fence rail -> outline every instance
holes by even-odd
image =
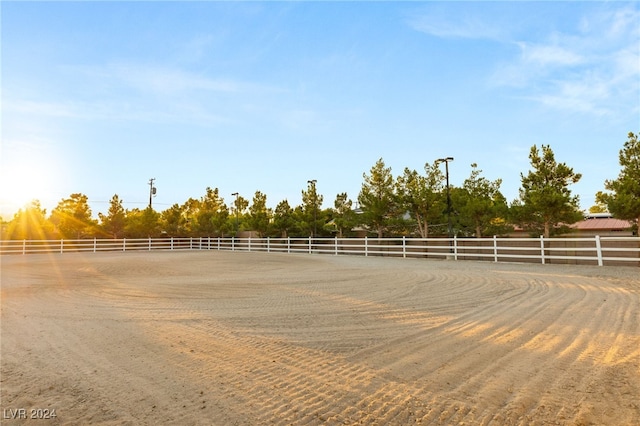
[[[312,253],[338,255],[389,256],[409,258],[435,258],[459,260],[481,260],[497,262],[560,263],[577,264],[640,266],[640,237],[601,237],[597,236],[585,238],[450,238],[310,238],[242,238],[226,237],[119,239],[51,240],[0,240],[0,255],[44,253],[137,251],[170,250],[215,250],[293,253]]]

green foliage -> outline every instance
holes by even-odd
[[[357,223],[357,217],[352,207],[353,203],[348,197],[346,192],[344,193],[337,194],[336,198],[334,202],[333,217],[332,223],[335,228],[338,237],[341,238],[348,233]]]
[[[50,220],[62,237],[67,238],[78,239],[94,235],[96,228],[96,223],[92,218],[91,210],[88,204],[88,197],[80,193],[73,193],[69,198],[61,200],[53,210],[51,214]]]
[[[158,237],[161,235],[160,220],[160,214],[155,211],[152,207],[148,207],[143,210],[138,209],[126,210],[126,224],[124,232],[127,238],[137,238]]]
[[[588,209],[589,213],[595,214],[600,213],[608,213],[608,209],[607,209],[606,205],[598,201],[597,201],[595,205],[592,206]],[[598,199],[598,194],[597,197]]]
[[[295,223],[293,215],[294,212],[286,199],[279,203],[276,207],[273,215],[272,228],[279,236],[284,238],[288,236],[290,231],[295,228]]]
[[[363,211],[362,218],[363,224],[376,231],[380,239],[385,234],[393,224],[394,220],[398,213],[393,177],[391,173],[391,168],[386,168],[384,162],[381,157],[371,169],[369,175],[363,174],[364,181],[359,195],[358,200]]]
[[[14,239],[39,240],[51,238],[53,231],[53,226],[46,218],[46,210],[41,208],[39,200],[34,200],[23,209],[21,209],[15,214],[13,219],[7,224],[6,231],[2,236],[2,239]]]
[[[101,213],[98,214],[101,222],[101,228],[105,233],[113,238],[121,238],[124,234],[126,222],[126,213],[121,200],[116,193],[110,200],[108,212],[105,216]]]
[[[484,235],[493,235],[505,233],[506,229],[502,229],[498,224],[505,222],[500,220],[506,218],[508,209],[505,197],[500,193],[501,179],[491,181],[481,176],[482,170],[478,169],[477,163],[473,163],[470,177],[464,181],[461,193],[461,200],[456,203],[457,207],[458,215],[465,226],[471,229],[476,237],[480,238]]]
[[[426,164],[424,165],[426,175],[422,176],[416,171],[405,168],[403,175],[398,177],[396,182],[398,207],[402,212],[408,212],[415,221],[419,234],[423,238],[429,237],[429,227],[434,221],[438,221],[441,217],[446,207],[446,201],[443,196],[442,191],[444,178],[442,173],[435,163],[432,165]]]
[[[526,229],[548,237],[559,231],[559,227],[577,222],[582,218],[579,208],[579,200],[577,196],[572,196],[568,187],[580,180],[581,174],[576,173],[564,163],[557,163],[553,152],[549,145],[542,145],[540,152],[535,144],[531,149],[529,157],[533,169],[525,176],[521,173],[522,186],[520,190],[520,202],[513,205],[515,219]]]
[[[266,204],[267,200],[267,196],[259,191],[256,191],[251,205],[249,209],[249,214],[247,224],[251,230],[256,231],[260,237],[267,235],[271,213]]]
[[[187,222],[183,214],[183,207],[176,203],[161,213],[160,223],[163,230],[169,237],[187,235]]]
[[[301,223],[299,224],[300,228],[304,229],[308,235],[315,236],[318,230],[323,228],[324,220],[319,207],[323,201],[323,196],[317,193],[316,182],[313,180],[308,182],[308,186],[306,191],[302,190],[302,212]]]
[[[244,213],[250,203],[246,199],[239,195],[236,195],[233,204],[232,210],[232,214],[228,220],[230,228],[234,230],[234,236],[242,229]]]
[[[228,209],[222,197],[220,197],[218,188],[213,189],[207,186],[205,195],[202,197],[191,206],[195,220],[190,222],[193,222],[191,235],[198,237],[209,237],[221,235],[229,229],[228,222]]]
[[[619,162],[621,169],[618,178],[614,180],[606,180],[605,187],[608,192],[600,192],[596,194],[597,201],[606,205],[608,209],[615,217],[626,220],[633,221],[637,229],[640,224],[640,147],[639,134],[635,134],[631,132],[628,135],[628,139],[619,153]]]

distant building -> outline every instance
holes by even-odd
[[[614,218],[610,213],[587,213],[583,220],[567,226],[570,228],[570,232],[557,236],[562,237],[592,237],[597,235],[602,237],[609,236],[624,237],[638,235],[632,230],[633,224],[628,221]],[[508,235],[512,237],[530,237],[529,232],[519,226],[515,226],[514,230]]]
[[[614,218],[610,213],[591,213],[586,216],[584,220],[575,223],[569,226],[573,232],[568,235],[581,237],[598,235],[601,236],[632,236],[637,235],[632,230],[633,224],[628,221]]]

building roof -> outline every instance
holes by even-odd
[[[589,218],[579,222],[574,223],[570,227],[573,229],[584,231],[585,230],[626,230],[632,227],[632,223],[628,221],[609,217],[600,218],[599,216],[595,218]]]

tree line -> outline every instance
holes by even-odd
[[[492,181],[485,178],[476,164],[471,164],[470,176],[458,187],[449,185],[441,164],[450,158],[427,163],[421,172],[407,168],[395,178],[381,157],[367,173],[363,173],[363,184],[355,202],[345,193],[336,194],[332,207],[321,209],[324,196],[317,192],[316,181],[308,181],[307,188],[302,190],[302,204],[292,207],[285,198],[273,209],[267,207],[267,195],[257,190],[250,201],[234,192],[235,197],[228,205],[217,188],[206,187],[205,194],[159,212],[150,207],[126,209],[117,193],[111,198],[107,212],[98,214],[100,220],[93,220],[86,194],[75,193],[60,201],[48,216],[37,199],[19,210],[9,222],[2,223],[2,239],[23,239],[140,238],[165,236],[188,237],[210,237],[238,235],[245,230],[262,237],[331,236],[346,237],[362,231],[377,236],[471,236],[507,235],[517,225],[533,236],[543,235],[547,237],[567,232],[569,225],[582,219],[578,196],[571,194],[570,186],[580,180],[582,176],[565,163],[558,163],[550,145],[533,145],[529,154],[531,168],[526,175],[522,173],[518,198],[509,203],[500,191],[501,179]],[[640,221],[640,146],[638,135],[630,132],[619,154],[620,171],[617,178],[605,181],[603,190],[596,194],[597,205],[590,209],[595,212],[608,211],[618,218],[631,221],[636,229]]]

